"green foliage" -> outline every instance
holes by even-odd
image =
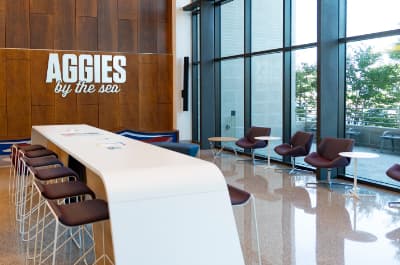
[[[346,123],[351,124],[388,127],[398,128],[400,121],[400,40],[391,50],[386,53],[375,52],[371,47],[360,47],[349,52],[346,63],[346,83],[347,87],[346,100]],[[296,112],[298,120],[309,120],[310,116],[311,110],[316,110],[316,77],[317,73],[316,69],[316,65],[310,65],[306,63],[302,63],[296,71]]]

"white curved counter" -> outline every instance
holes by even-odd
[[[32,126],[32,143],[40,143],[46,145],[50,142],[79,161],[87,168],[99,176],[104,185],[109,206],[111,229],[115,262],[119,265],[128,265],[132,264],[151,265],[244,265],[243,258],[225,180],[222,174],[214,164],[149,144],[131,139],[87,125],[49,125],[49,126]]]

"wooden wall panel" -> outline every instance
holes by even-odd
[[[127,67],[126,72],[127,77],[128,77],[125,84],[120,84],[121,91],[119,94],[119,103],[122,105],[131,105],[138,106],[139,87],[138,74],[139,66],[138,64],[139,60],[139,56],[137,55],[127,55],[127,65],[130,67]]]
[[[81,94],[77,94],[77,105],[91,105],[95,104],[97,105],[99,101],[98,100],[98,93],[87,94],[85,93],[79,93]]]
[[[107,130],[111,130],[113,131],[117,130],[121,128],[120,123],[119,97],[118,94],[99,94],[99,126]]]
[[[7,72],[5,86],[7,89],[7,131],[8,135],[18,137],[25,136],[30,134],[31,120],[31,108],[30,85],[30,78],[29,55],[28,51],[23,52],[13,51],[6,54],[6,66]]]
[[[156,9],[158,0],[140,0],[140,18],[139,23],[140,27],[139,44],[139,51],[142,53],[151,53],[157,52],[157,13]]]
[[[58,124],[73,124],[78,123],[78,114],[76,102],[74,103],[68,103],[72,101],[67,100],[65,101],[59,101],[59,102],[55,104],[55,123]],[[70,94],[71,98],[76,98],[75,96],[71,95]]]
[[[120,116],[120,120],[121,124],[120,125],[121,129],[130,128],[139,128],[139,117],[138,106],[136,105],[121,105],[119,106]],[[167,127],[165,128],[169,128],[171,127]]]
[[[6,54],[4,50],[0,50],[0,106],[6,106],[6,98],[7,92],[5,84],[6,78],[6,63],[5,65],[6,60],[5,58]],[[1,122],[0,125],[1,127]]]
[[[74,50],[76,47],[75,43],[76,39],[76,32],[75,28],[77,23],[75,15],[75,0],[61,0],[57,1],[54,1],[54,23],[55,27],[54,34],[54,49],[65,50]]]
[[[151,128],[158,127],[159,118],[158,115],[158,107],[157,78],[153,78],[157,76],[158,72],[157,63],[150,63],[151,59],[154,59],[152,55],[147,58],[142,59],[143,63],[139,63],[139,111],[140,115],[139,120],[139,125],[140,129],[145,130],[151,130]]]
[[[0,106],[0,139],[7,139],[8,134],[7,133],[7,126],[8,128],[7,119],[7,107],[5,106]]]
[[[156,15],[157,19],[157,52],[160,53],[167,53],[172,51],[171,47],[172,47],[170,36],[171,36],[172,32],[170,29],[171,22],[169,14],[171,13],[171,1],[165,0],[161,0],[157,1],[157,9],[156,7],[157,13]]]
[[[97,17],[97,11],[98,9],[97,4],[97,0],[78,0],[80,1],[76,1],[76,13],[77,17],[81,16],[82,17]]]
[[[98,49],[97,42],[98,37],[97,28],[97,18],[93,17],[81,17],[77,18],[77,49],[80,50],[84,50],[93,51]]]
[[[0,0],[0,48],[2,48],[6,46],[5,40],[6,40],[5,32],[6,30],[6,5],[5,7],[6,1],[4,0]]]
[[[172,68],[167,66],[172,65],[173,61],[172,58],[167,56],[160,55],[157,59],[158,59],[158,82],[157,86],[158,92],[158,102],[161,103],[172,103],[173,99],[169,87],[171,87],[173,82],[172,77]]]
[[[100,125],[98,123],[99,119],[99,107],[96,103],[96,105],[79,105],[77,106],[78,116],[78,123],[84,124],[88,124],[97,127]]]
[[[32,106],[32,126],[35,125],[39,125],[54,124],[55,122],[55,109],[54,105],[50,106]]]
[[[30,85],[32,101],[31,102],[32,106],[47,105],[47,106],[51,105],[54,106],[55,102],[54,88],[54,84],[49,84],[45,83],[47,70],[48,56],[48,51],[35,51],[30,51],[30,59],[31,57],[30,64]]]
[[[136,53],[138,50],[138,27],[137,20],[135,20],[121,19],[120,21],[119,19],[118,44],[118,50],[121,52],[129,52]]]
[[[121,84],[121,91],[119,95],[119,104],[121,128],[139,128],[139,85],[138,76],[139,66],[138,64],[140,55],[127,55],[127,65],[129,65],[126,70],[127,72],[127,80],[125,84]]]
[[[6,47],[19,48],[29,48],[29,38],[30,34],[29,21],[29,1],[25,0],[7,0],[6,5]]]
[[[155,128],[155,130],[162,130],[166,128],[168,128],[169,125],[172,124],[173,110],[172,104],[160,104],[158,105],[158,109],[159,121],[158,128]]]
[[[138,14],[139,4],[140,0],[118,0],[118,18],[121,19],[130,19],[134,20],[138,19]]]
[[[55,81],[51,84],[45,83],[49,50],[0,49],[0,105],[1,123],[5,128],[6,132],[2,134],[11,139],[29,137],[31,124],[50,124],[87,123],[109,130],[116,130],[127,128],[142,130],[167,130],[172,129],[172,71],[170,67],[173,59],[172,55],[145,54],[147,55],[130,54],[126,55],[127,61],[126,71],[127,77],[125,84],[119,84],[120,92],[115,94],[77,94],[73,92],[64,97],[54,92]],[[98,91],[101,84],[95,84]],[[70,84],[73,90],[76,84]],[[62,56],[63,52],[57,51]]]
[[[54,32],[53,15],[34,14],[30,14],[30,48],[35,49],[54,49]]]
[[[53,14],[54,10],[54,0],[30,0],[30,11],[31,13],[40,14]]]
[[[98,0],[98,31],[99,29],[98,36],[98,49],[102,51],[118,51],[118,9],[117,0]]]

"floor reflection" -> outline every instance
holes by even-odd
[[[336,190],[330,191],[324,188],[305,188],[305,183],[315,181],[314,176],[309,174],[299,175],[289,175],[285,172],[280,172],[246,162],[236,162],[234,155],[227,155],[213,160],[206,151],[202,153],[202,158],[212,161],[219,167],[224,174],[228,183],[253,193],[256,198],[256,202],[261,245],[262,261],[264,265],[296,264],[313,265],[383,264],[387,265],[400,264],[400,209],[387,208],[387,202],[399,199],[399,193],[385,191],[361,185],[361,187],[376,195],[371,197],[363,197],[359,200],[344,196],[345,191]],[[257,264],[257,256],[251,208],[245,207],[234,212],[246,262],[246,264]]]

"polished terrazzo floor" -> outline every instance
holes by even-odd
[[[387,208],[388,201],[400,200],[400,193],[386,191],[361,185],[361,190],[373,196],[362,197],[359,201],[345,195],[345,191],[341,188],[330,191],[325,188],[306,188],[306,183],[315,180],[314,174],[305,172],[294,175],[289,175],[285,172],[265,168],[265,164],[253,166],[250,162],[238,162],[234,156],[228,153],[214,159],[210,151],[201,151],[200,157],[216,164],[224,174],[228,183],[253,193],[256,199],[257,220],[261,247],[262,265],[343,265],[376,264],[383,265],[400,264],[400,209]],[[19,264],[24,264],[23,247],[16,234],[12,208],[8,196],[8,168],[0,168],[0,265]],[[243,207],[234,207],[234,212],[245,259],[247,265],[258,264],[254,221],[252,209],[249,204]]]
[[[209,151],[203,151],[201,157],[215,163],[223,172],[228,183],[253,193],[256,198],[256,207],[263,265],[349,265],[372,264],[389,265],[400,264],[400,210],[387,207],[388,202],[394,200],[400,200],[400,193],[386,191],[361,185],[361,191],[372,196],[363,196],[359,201],[345,195],[346,191],[341,187],[330,191],[326,188],[306,188],[306,183],[315,181],[314,174],[303,172],[293,175],[266,168],[264,164],[254,166],[249,162],[237,162],[233,155],[227,154],[214,159]],[[241,208],[235,207],[234,212],[245,258],[246,264],[257,264],[257,256],[254,224],[252,220],[252,208],[248,205]]]

